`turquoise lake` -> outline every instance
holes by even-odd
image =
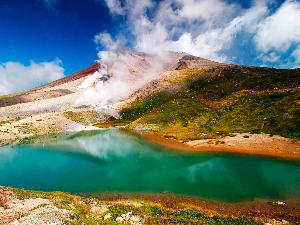
[[[87,132],[82,132],[68,136],[62,140],[42,145],[22,145],[11,147],[4,147],[0,149],[0,185],[36,190],[49,191],[64,191],[74,193],[99,193],[107,192],[130,193],[172,193],[195,196],[206,199],[226,201],[242,201],[257,198],[283,199],[300,197],[300,164],[293,162],[260,157],[242,156],[227,154],[195,154],[170,151],[160,146],[152,144],[142,138],[122,130],[112,129]]]

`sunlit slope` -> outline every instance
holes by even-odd
[[[300,139],[300,97],[299,92],[300,70],[281,70],[265,68],[235,66],[231,65],[223,65],[207,69],[188,69],[169,72],[136,93],[127,103],[123,104],[121,112],[121,119],[112,119],[106,124],[100,124],[100,126],[122,124],[128,124],[131,128],[156,131],[164,136],[185,140],[204,138],[211,138],[223,135],[246,132],[276,134],[286,137]]]

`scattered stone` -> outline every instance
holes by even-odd
[[[281,201],[277,201],[277,204],[280,205],[286,205],[286,203]]]
[[[272,205],[284,206],[287,204],[285,202],[279,201],[275,201],[277,202],[272,202]]]
[[[120,216],[116,218],[116,222],[121,223],[130,223],[132,225],[141,225],[142,223],[142,219],[140,217],[132,215],[132,212],[128,212],[127,214],[123,214]]]
[[[76,209],[74,205],[72,204],[68,204],[69,208],[73,210],[75,210]]]
[[[31,198],[29,199],[22,200],[16,199],[12,199],[9,203],[9,208],[20,211],[29,211],[42,205],[48,205],[52,203],[47,199],[37,198]]]
[[[28,215],[16,220],[11,223],[13,225],[24,225],[29,224],[34,225],[38,225],[42,224],[47,225],[62,224],[63,220],[67,218],[69,214],[69,211],[64,209],[59,209],[56,207],[52,205],[49,205],[35,209]]]
[[[129,201],[123,200],[125,201],[118,202],[124,205],[138,207],[142,207],[143,205],[144,204],[137,202],[133,201]]]
[[[60,224],[70,215],[69,211],[65,209],[60,209],[53,205],[48,199],[36,198],[27,199],[23,200],[17,199],[13,197],[7,203],[8,208],[0,208],[0,220],[6,224],[19,225],[24,225],[31,224],[29,225],[46,224],[44,225]]]
[[[109,208],[108,210],[108,207],[105,205],[101,206],[94,206],[90,209],[90,213],[98,215],[104,214],[104,213],[108,212]]]
[[[111,213],[107,213],[104,217],[104,220],[108,220],[112,217]]]
[[[129,222],[133,225],[141,225],[142,223],[142,219],[140,217],[136,216],[133,216],[131,217]]]

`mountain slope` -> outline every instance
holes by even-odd
[[[202,139],[207,140],[205,144],[231,142],[234,140],[224,140],[230,136],[235,140],[240,135],[250,137],[248,145],[253,144],[250,133],[262,133],[287,137],[295,140],[299,139],[300,115],[299,99],[300,69],[286,70],[225,64],[219,63],[182,53],[168,53],[165,58],[138,52],[123,51],[109,54],[108,63],[101,62],[70,76],[24,93],[8,96],[0,97],[0,139],[2,144],[37,136],[94,128],[89,126],[112,127],[121,125],[138,131],[154,133],[160,137],[166,137],[190,144],[200,143]],[[84,95],[87,89],[82,89],[82,84],[89,83],[88,91],[93,91],[91,97],[94,103],[100,102],[103,94],[110,96],[115,94],[107,85],[118,81],[119,76],[123,81],[113,88],[122,89],[121,85],[125,82],[129,89],[120,101],[111,104],[120,113],[120,118],[110,117],[105,110],[86,105],[76,106],[76,101]],[[277,137],[268,138],[270,147],[274,141],[279,140],[279,148],[283,151],[288,148],[300,150],[299,141],[294,141]],[[99,76],[99,71],[107,67],[107,73],[104,78]],[[160,70],[152,69],[159,61],[163,61]],[[266,136],[262,136],[259,148],[263,146]],[[149,70],[154,70],[150,77],[145,77]],[[237,139],[237,145],[241,143],[245,139]],[[145,78],[142,82],[136,82]]]
[[[43,135],[77,131],[77,130],[96,128],[89,126],[95,123],[103,120],[107,117],[103,111],[95,110],[93,105],[89,106],[82,104],[78,106],[76,102],[83,97],[87,90],[81,86],[88,80],[93,81],[88,89],[92,90],[99,85],[101,91],[101,85],[114,83],[115,78],[122,75],[123,68],[128,72],[124,78],[129,88],[137,79],[141,79],[147,70],[151,70],[154,65],[157,61],[156,56],[138,52],[123,51],[109,54],[108,59],[109,63],[100,62],[74,74],[40,87],[35,88],[26,92],[3,96],[0,96],[0,145],[15,142],[27,138]],[[166,71],[175,67],[179,59],[185,54],[169,53],[167,59],[163,59],[164,64],[158,63],[164,67],[159,70]],[[106,67],[110,68],[107,78],[99,76],[99,71]],[[91,97],[97,104],[99,92]],[[116,70],[115,64],[120,66],[119,74],[115,74]],[[109,89],[107,95],[112,94]],[[117,84],[116,89],[120,88]],[[159,75],[151,73],[154,76]]]
[[[286,70],[228,65],[220,65],[207,69],[188,69],[170,72],[161,77],[161,79],[154,81],[132,96],[130,100],[121,104],[121,120],[110,119],[112,124],[117,123],[129,124],[130,128],[149,129],[159,132],[161,135],[182,140],[190,140],[202,138],[210,138],[233,133],[245,133],[243,132],[278,134],[286,137],[299,139],[300,115],[299,103],[300,69]]]

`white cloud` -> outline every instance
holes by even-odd
[[[219,16],[223,13],[231,11],[234,7],[234,5],[230,5],[224,2],[217,0],[177,0],[178,3],[182,6],[178,11],[178,16],[190,20],[198,20],[200,19],[208,21]]]
[[[100,45],[107,49],[112,50],[116,50],[120,48],[123,44],[124,42],[122,38],[122,37],[115,39],[113,39],[111,35],[108,33],[104,32],[97,34],[94,38],[94,42],[98,45]]]
[[[26,66],[18,62],[7,62],[0,64],[0,77],[1,81],[0,86],[0,94],[7,94],[26,90],[33,87],[58,79],[64,76],[64,69],[59,65],[61,64],[60,60],[57,60],[49,62],[43,62],[37,63],[32,61],[28,66]]]
[[[118,0],[105,0],[107,5],[109,8],[111,13],[121,15],[125,13],[124,9],[121,6],[121,2]]]
[[[298,47],[294,49],[291,53],[291,55],[287,60],[282,63],[281,67],[284,68],[300,68],[300,46],[298,46]]]
[[[165,0],[159,5],[154,17],[152,18],[144,14],[139,15],[140,19],[136,20],[130,22],[134,28],[134,34],[136,38],[135,48],[138,50],[147,52],[172,51],[184,52],[207,58],[223,61],[224,57],[217,53],[219,52],[225,44],[229,44],[230,40],[228,38],[231,34],[231,30],[221,23],[221,19],[224,15],[231,17],[231,9],[239,7],[224,2],[220,0],[189,0],[185,1],[181,0]],[[216,27],[215,24],[221,24]]]
[[[112,14],[121,15],[127,14],[130,10],[130,16],[134,16],[139,14],[144,13],[144,10],[153,6],[155,4],[151,1],[153,0],[127,0],[123,1],[118,0],[105,0],[107,6]]]
[[[122,15],[127,21],[125,28],[133,37],[126,41],[127,34],[118,34],[117,38],[110,37],[102,40],[99,39],[98,44],[105,46],[113,46],[109,50],[130,46],[135,50],[147,52],[172,51],[185,52],[194,55],[218,61],[231,62],[233,55],[229,54],[235,50],[242,53],[243,49],[237,49],[236,44],[246,45],[249,49],[252,47],[256,60],[264,63],[270,63],[279,65],[283,65],[280,61],[286,50],[295,45],[299,47],[300,39],[300,2],[295,0],[286,0],[283,4],[278,6],[277,0],[255,0],[251,1],[252,5],[248,8],[244,8],[237,3],[230,3],[224,0],[163,0],[158,3],[153,0],[132,0],[116,1],[118,0],[106,0],[108,8],[115,15]],[[295,61],[295,53],[285,55],[285,61]],[[237,37],[240,33],[243,38],[243,43],[237,43]],[[122,37],[124,41],[118,41]]]
[[[263,54],[260,56],[264,62],[269,62],[273,63],[278,61],[279,59],[280,61],[280,56],[275,53],[276,52],[272,52],[269,54]]]
[[[139,1],[139,4],[133,4],[135,0],[125,0],[124,5],[117,4],[110,1],[106,0],[108,7],[112,13],[121,12],[127,17],[130,30],[134,37],[133,47],[137,50],[146,52],[173,51],[184,52],[203,57],[220,61],[228,60],[221,52],[225,49],[229,49],[237,33],[244,29],[254,32],[256,23],[267,14],[268,9],[267,5],[269,1],[257,1],[250,9],[242,10],[240,6],[236,4],[229,4],[222,0],[165,0],[157,4],[149,0],[145,0]],[[110,37],[105,40],[98,39],[105,47],[108,43],[112,43],[108,46],[115,46],[120,43]],[[153,10],[152,16],[147,15],[147,10]],[[118,10],[120,6],[123,10]],[[122,46],[123,43],[117,47]]]
[[[255,41],[259,50],[266,52],[272,50],[285,51],[294,43],[300,43],[300,2],[294,1],[286,1],[276,12],[263,20],[258,27],[258,30],[255,36]]]
[[[293,66],[298,67],[300,67],[300,46],[298,46],[293,52],[292,54],[294,58],[295,62],[295,65]]]

